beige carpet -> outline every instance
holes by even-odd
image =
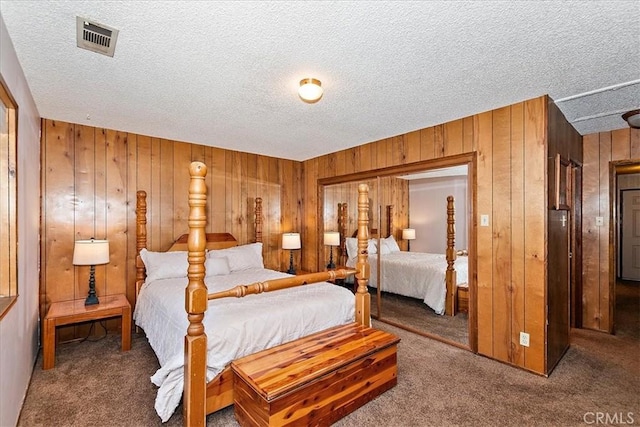
[[[596,413],[624,416],[625,425],[640,425],[640,346],[638,293],[636,289],[626,307],[632,311],[626,315],[632,322],[620,328],[616,336],[590,331],[573,331],[571,347],[548,379],[378,322],[374,326],[400,335],[398,386],[338,422],[338,426],[580,426],[594,424]],[[162,425],[153,408],[156,389],[148,379],[158,367],[156,359],[143,334],[134,334],[131,352],[119,352],[119,335],[109,335],[102,341],[64,344],[58,347],[55,370],[41,371],[42,360],[38,358],[19,422],[19,426],[147,426]],[[236,426],[231,407],[207,417],[208,426]],[[165,426],[182,425],[181,406]]]

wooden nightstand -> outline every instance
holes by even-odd
[[[118,295],[100,296],[100,304],[85,306],[85,298],[76,300],[52,303],[44,320],[43,365],[44,370],[53,368],[55,363],[56,327],[66,325],[115,317],[122,317],[121,351],[131,350],[131,306],[123,293]]]

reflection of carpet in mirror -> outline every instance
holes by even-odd
[[[636,340],[640,339],[640,304],[640,282],[618,280],[616,286],[616,301],[615,324],[615,335],[622,337],[628,337]]]
[[[454,317],[434,314],[436,313],[420,300],[389,293],[383,292],[381,297],[382,305],[382,320],[389,320],[422,331],[428,332],[446,339],[468,345],[469,340],[468,335],[468,317],[466,313],[459,313]],[[372,314],[377,314],[376,297],[376,289],[370,289],[371,299]]]

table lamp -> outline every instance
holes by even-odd
[[[73,260],[74,265],[90,265],[89,288],[88,296],[85,301],[85,305],[93,305],[99,303],[95,289],[95,266],[97,265],[109,263],[109,242],[106,240],[97,240],[92,238],[88,240],[79,240],[75,242]]]
[[[290,261],[289,270],[286,272],[289,274],[295,274],[295,270],[293,264],[293,250],[301,248],[300,233],[284,233],[282,237],[282,248],[286,250],[290,250]]]
[[[333,246],[340,246],[340,233],[332,231],[330,232],[324,232],[324,245],[330,246],[330,260],[327,266],[328,269],[334,269],[336,268],[335,264],[333,260]]]
[[[415,229],[409,228],[402,230],[402,239],[408,241],[408,251],[410,251],[410,241],[416,239],[416,236]]]

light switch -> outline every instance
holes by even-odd
[[[481,217],[481,226],[489,226],[489,215],[485,214],[482,214]]]
[[[595,225],[598,226],[603,226],[604,224],[604,217],[598,216],[595,220]]]

